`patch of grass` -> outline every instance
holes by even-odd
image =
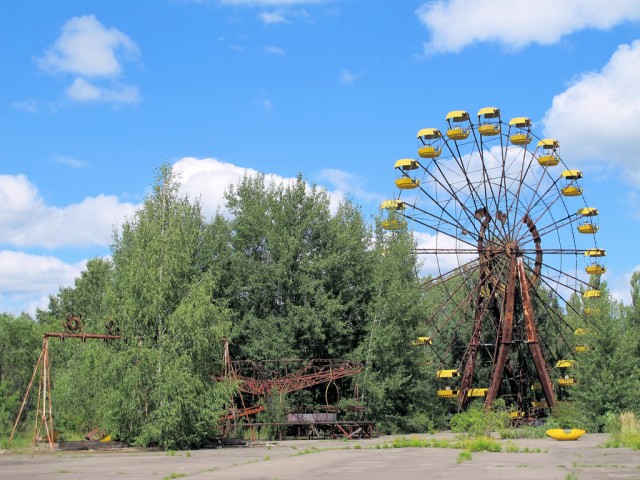
[[[191,457],[191,452],[189,451],[187,451],[185,455],[187,456],[185,457]]]
[[[270,460],[270,456],[268,455],[267,455],[264,457],[264,461],[266,461]]]
[[[503,439],[536,438],[546,438],[546,432],[547,428],[545,425],[536,427],[530,426],[513,427],[499,430],[500,437]]]
[[[312,447],[305,449],[295,454],[297,456],[305,455],[310,454],[321,452],[322,450],[314,446],[312,446]]]
[[[464,448],[465,448],[473,452],[481,451],[498,452],[502,452],[502,445],[496,440],[492,438],[486,437],[477,437],[469,440],[463,441]]]
[[[174,450],[169,450],[166,452],[167,456],[174,456],[176,455],[176,451]]]
[[[162,478],[164,479],[161,480],[171,480],[179,478],[186,477],[186,474],[184,473],[172,473]]]
[[[471,461],[472,459],[472,454],[471,452],[467,450],[462,450],[458,455],[456,461],[457,464],[460,464],[466,461]]]
[[[354,449],[361,449],[362,447],[358,444],[357,443],[354,447]]]

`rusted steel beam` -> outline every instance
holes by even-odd
[[[500,338],[498,344],[498,352],[492,372],[491,377],[491,383],[488,390],[485,402],[485,406],[490,407],[498,395],[511,345],[512,337],[515,306],[515,298],[517,274],[516,259],[513,255],[510,261],[510,269],[508,282],[506,292],[505,304],[501,318]]]
[[[538,338],[537,327],[533,313],[532,305],[529,292],[530,284],[524,270],[524,264],[521,257],[518,260],[518,273],[520,281],[520,289],[522,300],[525,323],[525,330],[529,347],[543,392],[549,408],[555,407],[555,395],[548,371],[548,367],[542,353]]]

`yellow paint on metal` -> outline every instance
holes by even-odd
[[[392,210],[404,210],[406,207],[406,202],[399,200],[391,199],[393,200],[387,200],[381,203],[380,207],[381,209]]]
[[[509,121],[509,125],[513,127],[522,128],[527,128],[531,126],[531,122],[530,118],[526,117],[514,117]]]
[[[427,336],[422,336],[424,337],[417,337],[412,343],[412,345],[416,346],[427,345],[432,345],[432,343],[433,343],[431,338]]]
[[[566,441],[577,440],[587,432],[582,429],[550,429],[545,432],[548,436],[556,440],[562,441]]]
[[[574,169],[570,170],[567,170],[563,171],[561,175],[566,179],[569,180],[576,180],[582,178],[582,172],[579,170]]]
[[[547,138],[548,139],[543,139],[539,141],[537,145],[539,147],[537,148],[550,149],[554,150],[560,147],[559,142],[559,141],[555,139]]]
[[[437,370],[436,375],[437,378],[452,378],[460,376],[460,374],[459,370],[455,369],[447,369],[445,370]]]
[[[594,234],[599,230],[599,226],[589,223],[584,223],[586,224],[579,225],[577,228],[578,232],[584,234]]]
[[[472,388],[468,390],[468,396],[471,397],[485,397],[488,391],[488,388]]]
[[[554,155],[543,155],[539,157],[538,158],[538,163],[542,166],[547,167],[552,166],[556,166],[559,164],[560,160],[558,156]]]
[[[468,138],[470,133],[470,129],[456,128],[452,128],[447,131],[447,137],[452,140],[458,141],[459,140],[464,140]]]
[[[463,110],[455,110],[450,112],[446,115],[446,120],[458,123],[459,122],[469,121],[469,113]]]
[[[418,169],[419,165],[417,161],[413,159],[400,159],[400,160],[395,161],[394,168],[398,168],[404,170],[413,170]]]
[[[586,208],[582,208],[577,211],[577,215],[579,215],[585,217],[591,217],[599,215],[599,212],[597,208],[591,207],[584,207]]]
[[[587,299],[594,298],[599,298],[601,295],[601,291],[599,290],[594,289],[592,290],[586,290],[583,294],[583,298]]]
[[[425,145],[427,146],[423,146],[418,149],[418,155],[422,158],[435,158],[439,157],[442,151],[442,149],[429,145]]]
[[[420,182],[416,179],[413,179],[409,177],[403,177],[395,180],[395,182],[396,186],[400,189],[414,189],[418,187]]]
[[[589,249],[585,251],[584,256],[587,257],[601,257],[606,256],[606,251],[603,249]]]
[[[531,136],[524,133],[518,133],[510,136],[510,140],[512,144],[517,145],[527,145],[531,142],[532,138]]]
[[[575,361],[573,360],[559,360],[556,364],[556,368],[567,368],[572,367],[575,363]]]
[[[396,231],[404,229],[407,225],[406,221],[397,219],[389,219],[387,220],[383,220],[381,223],[382,228],[386,230],[392,231]]]
[[[487,136],[491,136],[496,135],[500,133],[500,128],[499,124],[483,124],[478,127],[478,131],[480,135]]]
[[[442,135],[439,129],[435,128],[426,128],[418,131],[417,136],[419,138],[423,138],[431,140],[437,139],[442,137]]]
[[[486,107],[479,110],[477,116],[480,117],[478,118],[483,117],[487,119],[498,118],[500,117],[500,111],[498,108],[494,107]]]
[[[562,194],[565,196],[570,197],[579,196],[582,194],[583,190],[582,188],[574,186],[567,186],[562,189]]]

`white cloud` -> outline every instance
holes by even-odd
[[[117,54],[123,54],[130,58],[139,56],[139,50],[135,43],[125,34],[114,28],[106,28],[92,15],[73,17],[63,26],[61,35],[37,62],[40,68],[48,72],[57,73],[57,72],[77,74],[89,77],[116,77],[122,73],[122,66]]]
[[[259,18],[266,24],[269,25],[274,24],[287,23],[287,20],[282,12],[263,12],[259,14]]]
[[[362,76],[362,74],[355,74],[348,70],[345,69],[340,72],[339,79],[340,83],[347,85],[353,84],[358,78]]]
[[[497,42],[509,48],[520,48],[532,43],[546,45],[556,43],[564,36],[585,29],[594,29],[605,30],[625,21],[635,21],[640,19],[640,3],[635,0],[620,0],[603,5],[601,1],[591,0],[476,0],[471,2],[466,0],[436,0],[424,4],[416,10],[416,14],[421,22],[429,31],[431,39],[425,46],[425,53],[444,52],[457,52],[476,42]]]
[[[135,86],[129,85],[118,85],[107,87],[99,87],[94,85],[81,77],[77,77],[70,86],[66,90],[67,95],[71,100],[84,102],[93,101],[129,104],[137,103],[140,99],[139,89]]]
[[[33,315],[36,309],[46,307],[48,302],[48,295],[56,293],[60,287],[72,285],[75,279],[86,266],[86,260],[73,264],[69,264],[53,256],[30,255],[26,253],[7,250],[1,250],[0,255],[0,311],[18,314],[24,311]]]
[[[129,203],[121,203],[116,196],[102,195],[86,198],[79,203],[61,207],[47,206],[35,187],[24,175],[0,175],[0,224],[4,227],[0,231],[0,243],[21,247],[34,247],[55,248],[73,246],[109,246],[114,226],[121,224],[126,215],[132,215],[136,207]]]
[[[350,196],[368,202],[373,202],[380,203],[386,198],[380,194],[368,191],[364,188],[365,180],[351,173],[336,169],[322,169],[318,175],[318,179],[327,181],[335,188],[334,192],[339,194],[340,198]]]
[[[264,52],[271,55],[284,56],[286,55],[286,51],[282,48],[274,46],[265,46],[264,48]]]
[[[228,186],[236,184],[246,175],[256,175],[260,173],[254,169],[241,167],[212,158],[199,159],[191,157],[185,157],[173,164],[173,171],[178,174],[184,193],[188,193],[191,198],[200,198],[204,215],[211,218],[218,210],[226,216],[224,193]],[[265,174],[265,180],[267,184],[272,183],[290,185],[294,183],[297,179],[284,177],[274,174]],[[340,191],[328,191],[331,202],[331,209],[334,213],[343,196]]]
[[[66,95],[70,100],[82,102],[104,102],[122,104],[131,104],[140,101],[140,95],[137,86],[118,83],[116,79],[123,73],[123,61],[137,59],[140,54],[138,47],[128,36],[114,28],[107,28],[100,23],[94,15],[72,17],[63,27],[61,36],[47,49],[42,57],[36,59],[39,68],[48,73],[55,74],[72,74],[76,76],[66,90]],[[97,84],[98,79],[102,79],[103,85]]]
[[[545,135],[560,139],[561,154],[565,160],[571,159],[571,164],[575,164],[579,161],[585,161],[593,166],[597,162],[601,169],[604,162],[611,168],[622,167],[627,178],[640,187],[640,175],[637,169],[637,140],[640,129],[640,91],[637,87],[640,83],[640,39],[629,45],[621,45],[601,71],[583,74],[566,90],[554,97],[551,108],[547,111],[544,120]]]
[[[608,270],[606,278],[608,287],[611,293],[612,297],[628,305],[632,305],[631,292],[631,280],[633,273],[640,270],[640,265],[636,265],[633,269],[618,276],[614,271]]]
[[[59,156],[56,160],[57,163],[70,166],[74,168],[83,168],[89,166],[88,162],[80,160],[75,159],[67,156]]]

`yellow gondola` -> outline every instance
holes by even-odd
[[[598,209],[591,207],[584,207],[586,208],[579,209],[577,213],[581,218],[577,227],[578,233],[589,234],[595,234],[599,229],[597,222],[597,218],[599,214]]]
[[[596,289],[592,289],[590,290],[586,290],[583,294],[583,298],[588,299],[599,298],[601,295],[601,291]]]
[[[560,378],[557,380],[558,384],[558,385],[565,386],[572,386],[576,384],[577,382],[572,378]]]
[[[606,272],[606,268],[603,264],[601,258],[606,256],[606,251],[603,249],[590,249],[585,251],[584,256],[589,259],[590,259],[590,263],[585,267],[585,272],[590,275],[601,275]]]
[[[457,397],[459,392],[457,391],[459,390],[445,389],[439,389],[441,390],[437,390],[437,396],[441,398],[450,398]]]
[[[478,122],[479,120],[478,132],[483,136],[490,136],[497,135],[501,132],[500,113],[500,109],[493,107],[485,107],[478,111]]]
[[[574,332],[574,334],[575,336],[579,336],[586,335],[587,331],[586,329],[582,328],[577,328]],[[585,310],[587,310],[586,308]]]
[[[422,158],[429,158],[431,159],[439,157],[442,151],[442,134],[437,128],[426,128],[420,130],[417,135],[418,142],[419,146],[418,151],[418,155]]]
[[[525,417],[525,412],[521,411],[513,411],[509,413],[511,419],[514,420],[521,419]]]
[[[510,140],[512,144],[517,145],[527,145],[531,142],[532,138],[531,133],[531,120],[527,117],[517,117],[510,120],[509,125],[515,131],[510,136]]]
[[[577,346],[575,346],[574,349],[575,352],[580,353],[587,351],[587,346],[581,345]]]
[[[395,180],[396,186],[400,189],[414,189],[418,187],[421,181],[408,176],[404,175],[400,177]],[[419,168],[419,164],[416,160],[410,159],[400,159],[395,162],[394,168],[395,168],[403,172],[409,172],[415,170]]]
[[[569,197],[580,196],[583,192],[580,182],[582,178],[582,172],[579,170],[566,170],[562,172],[562,176],[568,184],[561,189],[562,195]]]
[[[448,125],[448,129],[446,134],[449,139],[456,141],[464,140],[468,138],[470,133],[470,118],[468,112],[461,110],[456,110],[448,113],[446,117],[446,121]]]
[[[488,391],[488,388],[472,388],[468,390],[468,394],[466,394],[470,397],[485,397]]]
[[[542,154],[538,156],[538,162],[541,166],[545,167],[556,166],[559,164],[560,160],[556,153],[556,149],[559,148],[559,142],[554,139],[543,139],[539,141],[537,146],[542,149]]]
[[[575,363],[575,361],[573,360],[559,360],[556,364],[556,368],[567,368],[572,367]]]
[[[548,406],[546,402],[544,401],[532,401],[531,404],[533,408],[547,408]]]
[[[432,343],[433,343],[431,338],[427,336],[422,336],[424,337],[417,337],[412,343],[412,345],[417,346],[428,345],[432,345]]]
[[[399,200],[395,200],[391,199],[393,200],[387,200],[381,203],[380,207],[381,209],[390,210],[395,210],[397,211],[406,209],[406,202]]]
[[[404,230],[407,226],[407,222],[401,219],[389,219],[381,221],[381,226],[384,230],[395,231]]]
[[[448,369],[444,370],[437,370],[436,375],[437,378],[451,378],[457,377],[461,376],[459,370],[455,369]]]

